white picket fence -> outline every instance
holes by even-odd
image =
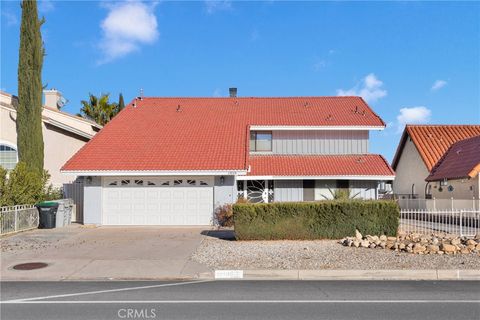
[[[439,233],[445,233],[465,237],[472,237],[480,233],[480,210],[437,210],[415,209],[402,209],[400,212],[400,230],[406,232],[411,232],[424,234]]]
[[[4,235],[27,230],[38,228],[39,224],[39,216],[38,209],[33,205],[17,205],[15,206],[8,206],[0,207],[0,235]],[[71,199],[54,200],[59,204],[56,215],[56,227],[60,227],[65,226],[71,223],[71,218],[75,213],[74,201]]]
[[[17,205],[15,206],[10,206],[0,207],[0,235],[3,235],[16,232],[21,231],[37,228],[39,223],[39,216],[38,211],[36,207],[32,205]]]

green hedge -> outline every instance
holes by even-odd
[[[268,240],[291,239],[338,239],[348,236],[353,236],[356,228],[363,234],[395,236],[397,232],[399,221],[399,209],[397,204],[392,201],[371,200],[367,201],[357,200],[334,200],[328,201],[293,203],[247,204],[233,204],[233,210],[235,233],[238,240]]]

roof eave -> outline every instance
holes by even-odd
[[[213,175],[247,175],[247,170],[240,169],[224,170],[74,170],[62,169],[60,173],[68,175],[85,176],[172,176],[185,175],[190,176]]]
[[[395,179],[395,175],[290,175],[264,175],[250,176],[246,175],[237,177],[237,180],[380,180],[391,181]]]

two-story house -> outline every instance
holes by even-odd
[[[360,97],[282,97],[276,98],[238,97],[233,89],[229,98],[165,98],[147,97],[135,99],[62,167],[63,173],[86,176],[84,195],[84,222],[90,224],[117,225],[210,225],[215,208],[223,204],[236,202],[239,196],[254,202],[289,201],[315,201],[331,197],[330,189],[349,188],[358,198],[377,199],[386,189],[384,185],[394,179],[394,172],[382,156],[368,153],[369,130],[384,130],[385,124]]]

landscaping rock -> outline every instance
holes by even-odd
[[[355,238],[360,241],[364,238],[363,237],[361,233],[357,230],[355,232]]]
[[[429,246],[428,244],[427,249],[430,253],[438,253],[440,250],[439,246],[434,244],[430,245]]]
[[[382,235],[367,235],[363,238],[357,229],[355,237],[348,237],[338,241],[343,245],[356,247],[389,249],[399,252],[405,252],[417,254],[465,254],[480,253],[480,239],[471,239],[464,237],[454,236],[442,233],[427,235],[416,233],[403,233],[397,237]]]
[[[457,249],[454,245],[448,244],[442,244],[442,251],[443,251],[448,254],[449,253],[455,253]]]
[[[361,242],[361,246],[367,248],[369,247],[370,243],[368,240],[364,240],[362,241]]]
[[[413,249],[413,253],[422,253],[426,251],[426,247],[422,245],[419,243],[418,243],[414,245]]]

